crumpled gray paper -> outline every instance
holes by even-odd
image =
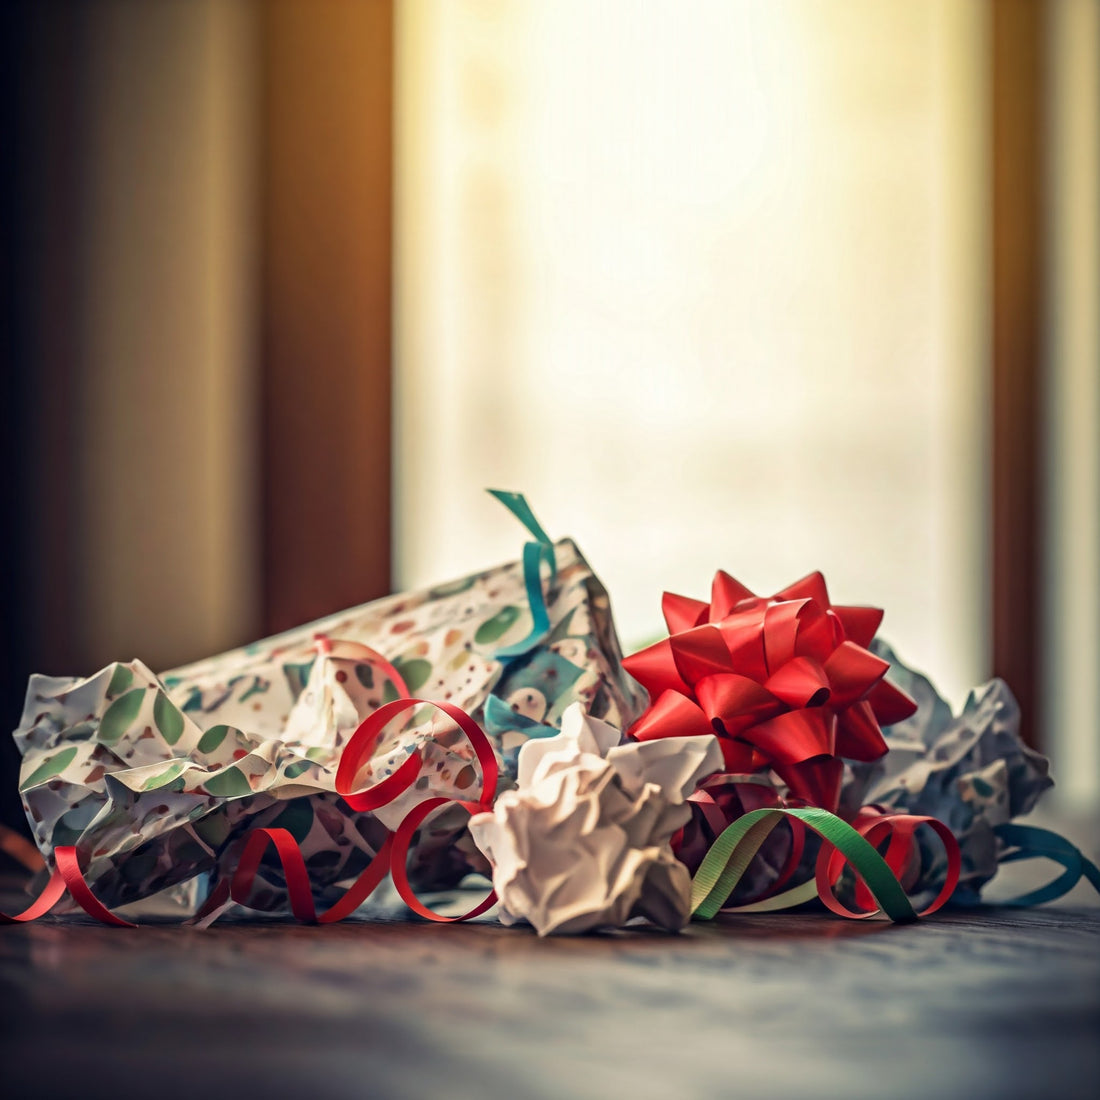
[[[872,763],[849,762],[850,771],[842,795],[841,813],[850,817],[864,804],[877,804],[894,811],[935,817],[947,824],[960,844],[961,871],[955,901],[978,901],[979,889],[995,875],[1001,850],[993,828],[1032,810],[1042,792],[1052,786],[1046,757],[1024,745],[1019,736],[1020,710],[1007,683],[997,678],[971,691],[960,714],[955,716],[927,677],[905,666],[887,644],[875,639],[872,650],[891,663],[890,678],[918,702],[918,710],[912,717],[883,729],[890,752]],[[946,864],[935,848],[915,889],[935,889],[942,883]]]

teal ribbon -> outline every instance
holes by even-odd
[[[513,711],[510,705],[496,695],[489,695],[485,700],[483,712],[484,718],[483,726],[487,733],[497,736],[509,731],[522,731],[529,739],[556,736],[560,731],[556,728]]]
[[[1028,907],[1045,903],[1061,897],[1073,889],[1083,876],[1100,894],[1100,869],[1071,843],[1059,834],[1033,826],[1012,823],[995,826],[994,834],[1012,850],[1000,858],[1002,863],[1038,858],[1048,858],[1065,868],[1059,876],[1046,885],[1012,899],[995,904],[1013,907]]]
[[[541,568],[544,561],[550,566],[551,584],[556,580],[557,574],[553,543],[535,516],[523,494],[490,488],[489,493],[498,499],[530,532],[534,540],[524,544],[522,557],[525,588],[532,617],[532,627],[527,636],[520,641],[499,649],[493,654],[496,659],[505,660],[525,654],[546,637],[550,628],[549,616],[542,589]]]

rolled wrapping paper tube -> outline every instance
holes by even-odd
[[[531,610],[532,628],[528,637],[513,647],[508,647],[494,655],[505,662],[519,650],[528,650],[545,635],[551,615],[550,609],[557,609],[551,598],[557,599],[559,594],[554,588],[562,558],[560,548],[557,552],[522,494],[496,491],[494,495],[517,517],[527,530],[530,541],[523,554],[523,580]],[[374,668],[374,681],[381,679],[387,681],[382,699],[387,699],[392,691],[403,697],[409,696],[408,686],[395,666],[375,650],[358,642],[351,642],[338,638],[342,621],[334,616],[323,624],[290,632],[286,640],[300,647],[303,642],[309,645],[311,632],[320,631],[312,637],[313,647],[319,655],[339,660],[367,663]],[[349,797],[366,812],[368,807],[381,808],[403,791],[405,795],[398,814],[391,809],[387,822],[392,826],[402,822],[406,806],[417,805],[417,799],[439,793],[429,789],[422,793],[409,791],[415,782],[414,769],[419,766],[419,756],[429,756],[422,745],[416,759],[405,759],[398,753],[390,754],[392,761],[402,761],[397,779],[388,776],[386,786],[368,787],[363,790],[349,789]],[[446,794],[475,799],[474,803],[461,803],[468,809],[488,808],[492,801],[497,783],[497,764],[492,752],[492,745],[472,734],[475,755],[479,757],[484,782],[479,792],[476,784],[478,765],[474,765],[459,781],[465,783],[470,773],[474,773],[474,784],[468,787],[447,789]],[[615,714],[624,716],[617,724],[622,725],[640,711],[643,692],[618,669],[619,654],[616,647],[612,647],[612,673],[605,673],[597,668],[599,679],[610,679],[623,682],[623,700],[615,699]],[[248,834],[234,831],[234,849],[222,867],[223,876],[215,886],[213,891],[226,896],[215,899],[224,904],[230,900],[229,893],[235,893],[239,899],[244,892],[244,876],[236,875],[234,864],[248,842]],[[121,863],[125,857],[120,853],[99,851],[93,856],[93,842],[80,839],[75,856],[78,861],[71,866],[76,869],[85,868],[93,890],[99,889],[97,883],[103,869],[96,860],[104,858]],[[582,573],[587,572],[587,567],[577,553],[566,553],[565,561],[570,567],[569,591],[579,588]],[[270,862],[272,854],[284,863],[284,869],[293,879],[293,872],[287,871],[286,860],[292,860],[284,843],[281,847],[270,835],[265,840],[256,842],[265,852],[270,845],[275,851],[263,857],[264,863]],[[153,891],[136,884],[125,898],[109,897],[108,881],[104,880],[101,896],[110,902],[137,900]],[[59,875],[48,885],[50,896],[42,905],[55,904],[64,893],[64,876]],[[509,610],[519,610],[523,600],[520,593],[511,594],[511,588],[516,587],[514,575],[509,590]],[[310,716],[303,705],[298,716],[306,726],[305,733],[309,733],[308,720]],[[403,848],[407,852],[416,834],[415,830],[406,829],[407,842]],[[430,836],[422,830],[426,851],[435,841],[434,831]],[[185,863],[175,862],[176,873],[192,873]],[[271,662],[280,651],[276,639],[271,639]],[[421,826],[427,821],[428,810],[418,811],[418,821]],[[429,602],[437,596],[433,589],[421,597]],[[367,859],[371,859],[371,850],[378,848],[376,843],[362,853]],[[597,644],[601,638],[589,638],[589,648]],[[550,591],[544,591],[547,572],[550,579]],[[229,656],[244,661],[244,651]],[[590,595],[580,602],[586,606],[593,601]],[[303,662],[298,671],[310,668],[309,664]],[[308,855],[312,850],[307,844],[302,851]],[[459,755],[469,756],[459,745]],[[41,907],[31,906],[31,912],[39,912]],[[292,693],[298,683],[292,679],[291,685]],[[332,624],[332,636],[324,628]],[[331,764],[338,768],[340,761],[334,759]],[[399,660],[398,664],[403,671],[407,667]],[[350,726],[345,720],[341,732]],[[467,580],[479,581],[480,575]],[[486,682],[485,691],[490,690],[491,685]],[[423,664],[409,661],[409,669],[414,664]],[[325,882],[326,887],[330,889],[332,882]],[[237,841],[241,841],[241,848],[237,849]],[[226,884],[225,891],[221,890],[222,883]],[[89,894],[89,905],[94,903]],[[340,674],[336,672],[335,677],[340,680]],[[433,809],[441,808],[437,802]],[[371,705],[378,705],[372,698]],[[487,636],[486,642],[494,640]],[[210,685],[203,681],[204,688]],[[257,653],[261,646],[257,643]],[[275,825],[282,824],[276,820]]]
[[[492,893],[469,912],[456,917],[444,917],[429,910],[416,897],[408,881],[405,864],[416,831],[431,812],[458,800],[434,797],[415,806],[344,895],[323,914],[317,914],[302,851],[291,834],[282,828],[259,828],[247,834],[243,852],[231,876],[188,923],[208,924],[230,900],[246,906],[261,859],[268,846],[274,846],[286,878],[292,914],[303,923],[328,923],[343,919],[363,903],[389,871],[403,900],[417,913],[433,920],[448,922],[467,919],[488,910],[497,898]],[[336,781],[337,790],[354,808],[371,810],[392,802],[416,782],[423,761],[417,751],[390,778],[355,794],[355,778],[375,748],[387,723],[404,711],[424,705],[436,706],[458,724],[470,741],[481,767],[480,800],[458,802],[472,813],[491,808],[500,774],[495,753],[486,735],[462,709],[445,702],[404,698],[385,705],[364,720],[353,734],[341,758]],[[55,848],[56,868],[36,901],[18,915],[0,914],[0,923],[20,923],[34,920],[50,911],[67,892],[85,912],[103,923],[121,927],[136,926],[111,911],[97,899],[84,878],[78,850],[73,845]]]

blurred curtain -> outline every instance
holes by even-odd
[[[256,546],[254,290],[255,13],[250,5],[210,0],[187,4],[143,4],[115,0],[92,4],[45,2],[5,6],[5,151],[6,487],[10,561],[5,569],[5,726],[15,725],[29,672],[88,674],[110,660],[140,657],[156,669],[245,639],[257,625]],[[15,765],[5,736],[5,817],[13,816]]]
[[[30,672],[87,675],[111,660],[137,657],[159,671],[389,591],[389,457],[392,19],[391,0],[194,0],[178,3],[41,1],[3,5],[4,155],[4,420],[3,705],[6,730],[15,726]],[[14,748],[0,737],[0,817],[20,823]]]
[[[1045,511],[1041,518],[1046,538],[1040,656],[1044,686],[1044,726],[1064,805],[1094,815],[1100,786],[1100,427],[1100,5],[1091,0],[1055,0],[1049,6],[1045,36],[1043,122],[1047,140],[1044,168],[1046,195],[1042,217],[1047,277],[1044,302],[1043,361],[1045,365],[1044,454]]]

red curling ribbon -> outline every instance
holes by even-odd
[[[427,816],[436,810],[452,803],[450,799],[437,797],[428,799],[414,808],[404,819],[394,835],[394,847],[390,871],[394,885],[400,897],[411,910],[424,918],[441,923],[452,923],[467,920],[487,911],[498,899],[492,888],[485,899],[463,914],[449,917],[436,913],[423,904],[416,896],[408,879],[407,868],[408,853],[415,833]],[[479,804],[459,803],[473,812],[488,810],[491,805],[491,801]]]
[[[409,694],[408,688],[402,676],[393,664],[377,651],[363,643],[340,639],[333,639],[322,631],[314,634],[314,645],[319,655],[340,659],[363,661],[381,671],[394,685],[399,698],[406,698]]]
[[[491,809],[499,777],[499,766],[491,743],[479,726],[460,708],[445,702],[428,700],[404,699],[386,705],[370,716],[360,725],[344,750],[337,773],[336,790],[355,809],[374,809],[393,801],[417,781],[423,761],[419,753],[414,751],[395,773],[361,794],[351,794],[357,773],[372,757],[385,726],[395,717],[407,709],[427,703],[440,709],[460,727],[467,737],[481,766],[481,797],[475,802],[459,801],[441,797],[429,798],[417,805],[405,816],[394,835],[390,872],[399,895],[409,908],[430,920],[449,922],[468,919],[485,911],[497,901],[494,892],[468,912],[458,917],[444,917],[435,913],[420,902],[413,891],[407,875],[407,859],[416,831],[431,812],[455,801],[473,813]]]
[[[118,916],[101,903],[93,894],[84,877],[79,861],[76,846],[62,846],[55,849],[54,853],[57,867],[63,878],[68,892],[86,913],[103,923],[119,927],[134,928],[135,924]]]
[[[774,769],[797,800],[835,812],[838,807],[844,760],[874,761],[887,751],[881,727],[914,714],[916,703],[884,679],[889,664],[868,650],[882,617],[881,609],[832,605],[823,576],[815,572],[769,598],[760,597],[721,570],[715,577],[709,604],[666,592],[661,604],[671,636],[623,660],[624,666],[650,693],[651,705],[628,732],[635,741],[712,732],[718,734],[728,773]]]
[[[251,831],[229,885],[229,898],[241,905],[247,905],[263,855],[269,845],[274,846],[284,872],[292,914],[302,923],[332,923],[347,918],[372,892],[388,872],[394,836],[389,834],[382,846],[365,869],[339,900],[319,916],[314,905],[308,872],[301,849],[291,833],[282,828],[259,828]]]
[[[367,717],[359,726],[343,750],[337,772],[335,789],[354,810],[374,810],[393,802],[417,781],[423,762],[420,752],[414,750],[392,775],[365,791],[353,794],[356,776],[362,767],[371,760],[387,724],[401,712],[424,705],[430,705],[442,711],[456,723],[469,740],[481,767],[482,800],[488,798],[490,804],[495,794],[499,776],[499,768],[493,747],[482,730],[461,708],[443,701],[404,698],[384,705]]]
[[[0,912],[0,925],[29,922],[35,920],[49,912],[65,894],[66,884],[61,872],[55,869],[37,899],[29,906],[18,914],[9,914]]]
[[[413,911],[434,920],[451,922],[468,919],[485,911],[497,901],[494,892],[466,914],[446,918],[432,912],[417,899],[407,878],[407,859],[415,832],[431,811],[457,800],[435,797],[418,804],[405,817],[396,832],[389,834],[381,849],[340,901],[319,917],[314,906],[307,868],[299,846],[290,833],[278,827],[252,830],[230,881],[229,898],[246,906],[266,847],[273,845],[283,869],[292,913],[302,923],[329,923],[346,918],[369,896],[389,871],[400,896]],[[479,726],[460,708],[447,702],[405,698],[385,705],[362,721],[343,751],[337,771],[336,790],[353,809],[373,810],[394,802],[416,782],[424,760],[415,750],[396,772],[364,792],[353,794],[355,779],[362,766],[370,761],[387,724],[401,713],[422,705],[432,705],[447,714],[467,736],[481,766],[481,790],[478,802],[457,802],[474,813],[492,808],[500,770],[491,743]],[[223,893],[203,908],[213,913],[226,899]]]
[[[229,900],[247,906],[264,853],[272,845],[284,872],[291,912],[302,923],[330,923],[344,919],[363,903],[389,871],[402,898],[416,913],[436,921],[462,921],[487,911],[497,900],[493,891],[467,913],[447,918],[428,910],[413,893],[407,874],[407,858],[416,832],[430,812],[455,802],[475,814],[492,808],[499,777],[499,766],[490,740],[464,710],[447,702],[404,698],[386,704],[359,725],[341,756],[335,789],[354,809],[373,810],[392,803],[415,783],[424,760],[417,751],[391,776],[363,792],[352,793],[357,773],[371,758],[386,725],[401,712],[423,705],[432,705],[449,716],[468,737],[481,768],[479,798],[471,802],[435,797],[421,802],[407,814],[396,832],[390,833],[376,855],[340,899],[321,915],[316,911],[304,856],[293,835],[283,828],[256,828],[249,833],[237,865],[227,882],[223,879],[188,923],[204,927],[214,921]],[[0,924],[27,922],[46,914],[67,891],[86,913],[103,923],[123,927],[137,927],[112,912],[95,897],[84,878],[75,846],[62,846],[55,849],[56,868],[36,902],[17,915],[0,914]],[[316,639],[319,651],[341,656],[334,647],[359,644]],[[397,671],[380,657],[380,662],[401,690],[406,688]]]
[[[945,847],[948,863],[944,884],[934,899],[916,914],[923,917],[936,912],[950,899],[958,883],[961,865],[961,857],[958,842],[947,826],[937,819],[929,816],[890,813],[872,804],[861,809],[851,824],[868,842],[877,845],[887,842],[884,858],[891,871],[904,887],[909,869],[919,865],[919,850],[916,839],[916,830],[924,824],[934,830]],[[820,899],[833,913],[852,919],[864,919],[877,915],[879,908],[865,882],[857,875],[854,908],[847,906],[836,897],[834,890],[846,862],[845,856],[828,842],[824,842],[817,858],[815,876]]]
[[[80,864],[77,848],[71,845],[55,847],[54,854],[56,867],[41,894],[28,908],[16,915],[0,914],[0,924],[21,923],[35,920],[49,912],[67,892],[87,914],[103,923],[115,926],[132,928],[137,926],[118,916],[100,902],[93,894],[84,877]]]

